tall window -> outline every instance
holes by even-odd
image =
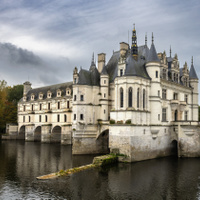
[[[162,89],[162,99],[167,99],[167,90],[166,89]]]
[[[57,118],[57,122],[60,122],[60,115],[58,113]]]
[[[67,108],[69,108],[69,101],[67,101]]]
[[[29,123],[31,121],[31,117],[29,115]]]
[[[143,91],[143,109],[145,109],[146,104],[145,106],[146,97],[146,93],[144,88]]]
[[[80,101],[84,101],[84,96],[82,95],[80,95]]]
[[[158,78],[158,71],[156,71],[155,74],[156,78]]]
[[[123,105],[123,97],[124,99],[123,94],[123,88],[120,88],[120,106],[122,109]]]
[[[76,101],[76,95],[74,95],[74,101]]]
[[[120,69],[120,76],[123,76],[123,69]]]
[[[188,111],[185,111],[184,116],[185,114],[185,121],[189,120],[188,119]]]
[[[34,109],[34,105],[32,103],[32,112]]]
[[[39,122],[41,122],[41,115],[39,115]]]
[[[23,122],[25,122],[25,116],[23,116]]]
[[[26,106],[24,104],[23,109],[23,111],[26,111]]]
[[[58,102],[58,106],[57,104],[58,109],[60,109],[60,102]]]
[[[49,121],[48,120],[48,118],[46,114],[45,116],[45,122]]]
[[[40,104],[40,110],[42,110],[42,104]]]
[[[162,108],[162,121],[167,121],[167,111],[166,113],[167,109],[166,108]]]
[[[48,110],[50,110],[50,103],[48,103]]]
[[[64,118],[64,122],[67,122],[67,115],[65,113]]]
[[[174,93],[173,95],[173,99],[176,100],[178,100],[178,93]]]
[[[139,100],[140,102],[140,89],[138,87],[137,92],[137,107],[138,109],[140,105]]]
[[[130,87],[128,91],[128,107],[132,107],[132,87]]]
[[[188,103],[188,95],[185,95],[185,102]]]
[[[76,114],[74,114],[74,120],[76,120]]]
[[[82,114],[80,114],[80,120],[83,120],[84,119],[84,115]]]

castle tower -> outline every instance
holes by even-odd
[[[192,114],[192,120],[194,121],[198,121],[198,77],[195,70],[193,63],[193,58],[192,56],[191,69],[190,67],[189,78],[189,82],[192,88],[193,88],[192,95],[192,111],[191,116]]]
[[[100,76],[101,92],[102,98],[100,99],[101,107],[101,118],[103,121],[107,121],[108,119],[108,107],[109,91],[109,76],[107,72],[106,66],[104,65],[103,69]]]
[[[148,57],[147,58],[146,69],[148,73],[151,78],[151,88],[149,97],[150,101],[150,105],[151,109],[153,112],[151,112],[151,124],[160,124],[162,119],[161,120],[162,112],[161,114],[162,109],[160,101],[162,90],[161,92],[160,75],[161,72],[160,67],[160,61],[157,55],[156,48],[155,50],[153,34],[152,32],[152,42]]]
[[[135,27],[135,23],[134,26],[132,33],[132,40],[131,53],[135,60],[139,59],[138,58],[138,54],[137,39]]]

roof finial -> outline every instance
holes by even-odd
[[[193,66],[193,55],[192,57],[191,63]]]
[[[94,51],[92,55],[92,60],[91,62],[93,65],[94,61]]]
[[[145,35],[145,46],[147,46],[147,32]]]
[[[171,52],[172,54],[171,48],[171,44],[170,47],[170,58],[171,56]]]
[[[152,33],[152,45],[154,43],[154,39],[153,32]]]
[[[134,28],[132,29],[135,30],[135,22],[133,25]]]

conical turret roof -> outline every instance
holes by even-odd
[[[196,71],[193,64],[193,59],[192,62],[189,74],[189,78],[192,79],[198,79],[198,77],[196,73]]]

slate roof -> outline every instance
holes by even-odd
[[[151,47],[147,58],[147,62],[160,62],[160,60],[157,55],[157,53],[153,42],[151,45]]]
[[[145,60],[144,59],[139,57],[137,61],[135,60],[131,54],[127,57],[126,62],[126,66],[125,75],[128,76],[137,76],[145,78],[150,79],[150,78],[146,70],[145,64]]]
[[[102,75],[108,75],[107,69],[105,65],[106,64],[104,64],[101,74]]]
[[[190,69],[189,76],[190,79],[198,79],[198,77],[195,70],[194,65],[192,64]]]
[[[43,99],[46,99],[47,97],[47,92],[50,91],[51,91],[52,95],[51,98],[53,98],[57,97],[57,90],[60,89],[62,93],[62,95],[66,95],[66,88],[68,88],[72,89],[72,86],[73,82],[65,82],[67,83],[63,83],[49,86],[37,88],[29,90],[29,91],[26,96],[27,96],[27,101],[30,101],[31,99],[31,95],[34,94],[35,96],[34,100],[37,100],[39,96],[40,91],[42,94],[43,92]],[[19,100],[22,101],[22,100],[23,99]]]
[[[80,70],[79,75],[79,80],[77,84],[80,85],[87,85],[96,86],[100,86],[100,75],[96,67],[91,69],[90,70],[90,71],[82,69]]]

